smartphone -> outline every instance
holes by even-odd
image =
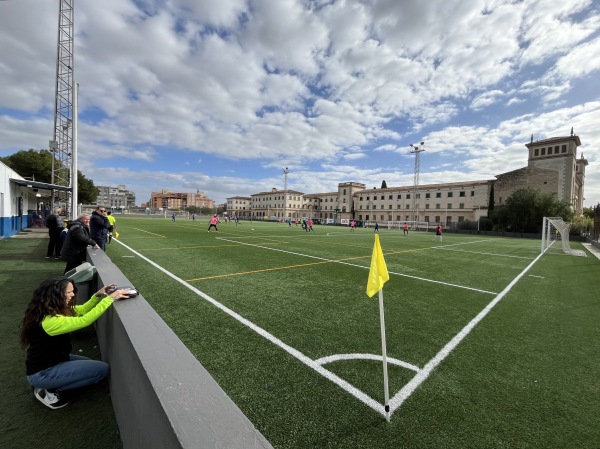
[[[108,286],[107,286],[106,290],[106,294],[110,294],[117,290],[117,286],[116,284],[112,284]]]

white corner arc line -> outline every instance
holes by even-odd
[[[391,414],[403,404],[410,396],[429,376],[432,372],[456,347],[473,329],[505,296],[512,288],[531,268],[540,258],[544,254],[540,254],[501,292],[455,336],[407,383],[399,392],[390,399],[390,412]]]
[[[117,240],[121,245],[165,274],[192,291],[205,300],[221,310],[257,333],[320,374],[337,385],[360,401],[385,417],[386,413],[384,405],[381,404],[343,379],[323,367],[299,351],[285,343],[264,329],[256,325],[203,292],[194,287],[156,263],[128,246],[121,241]]]
[[[383,362],[383,356],[375,354],[365,354],[353,353],[351,354],[339,354],[323,357],[314,361],[315,364],[323,365],[343,360],[370,360],[374,361]],[[420,372],[420,368],[416,366],[403,361],[398,359],[387,357],[386,359],[388,363],[394,365],[409,369],[416,372]]]

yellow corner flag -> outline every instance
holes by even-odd
[[[115,239],[119,239],[119,234],[116,230],[114,233],[114,235]]]
[[[378,291],[382,289],[385,283],[389,280],[389,276],[379,240],[379,235],[375,234],[375,241],[372,256],[366,292],[369,297],[373,297]]]

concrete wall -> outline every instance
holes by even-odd
[[[124,449],[219,448],[243,449],[248,448],[273,448],[246,417],[141,295],[132,299],[118,301],[97,321],[96,328],[103,359],[111,365],[110,385],[111,397]],[[102,251],[88,249],[88,260],[98,268],[97,285],[116,283],[122,286],[132,285],[123,274]]]

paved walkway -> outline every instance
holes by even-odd
[[[600,259],[600,249],[596,247],[589,243],[582,243],[583,246],[593,254],[591,255],[593,255],[599,259]]]
[[[29,228],[16,234],[11,238],[49,238],[48,229],[46,228]]]

